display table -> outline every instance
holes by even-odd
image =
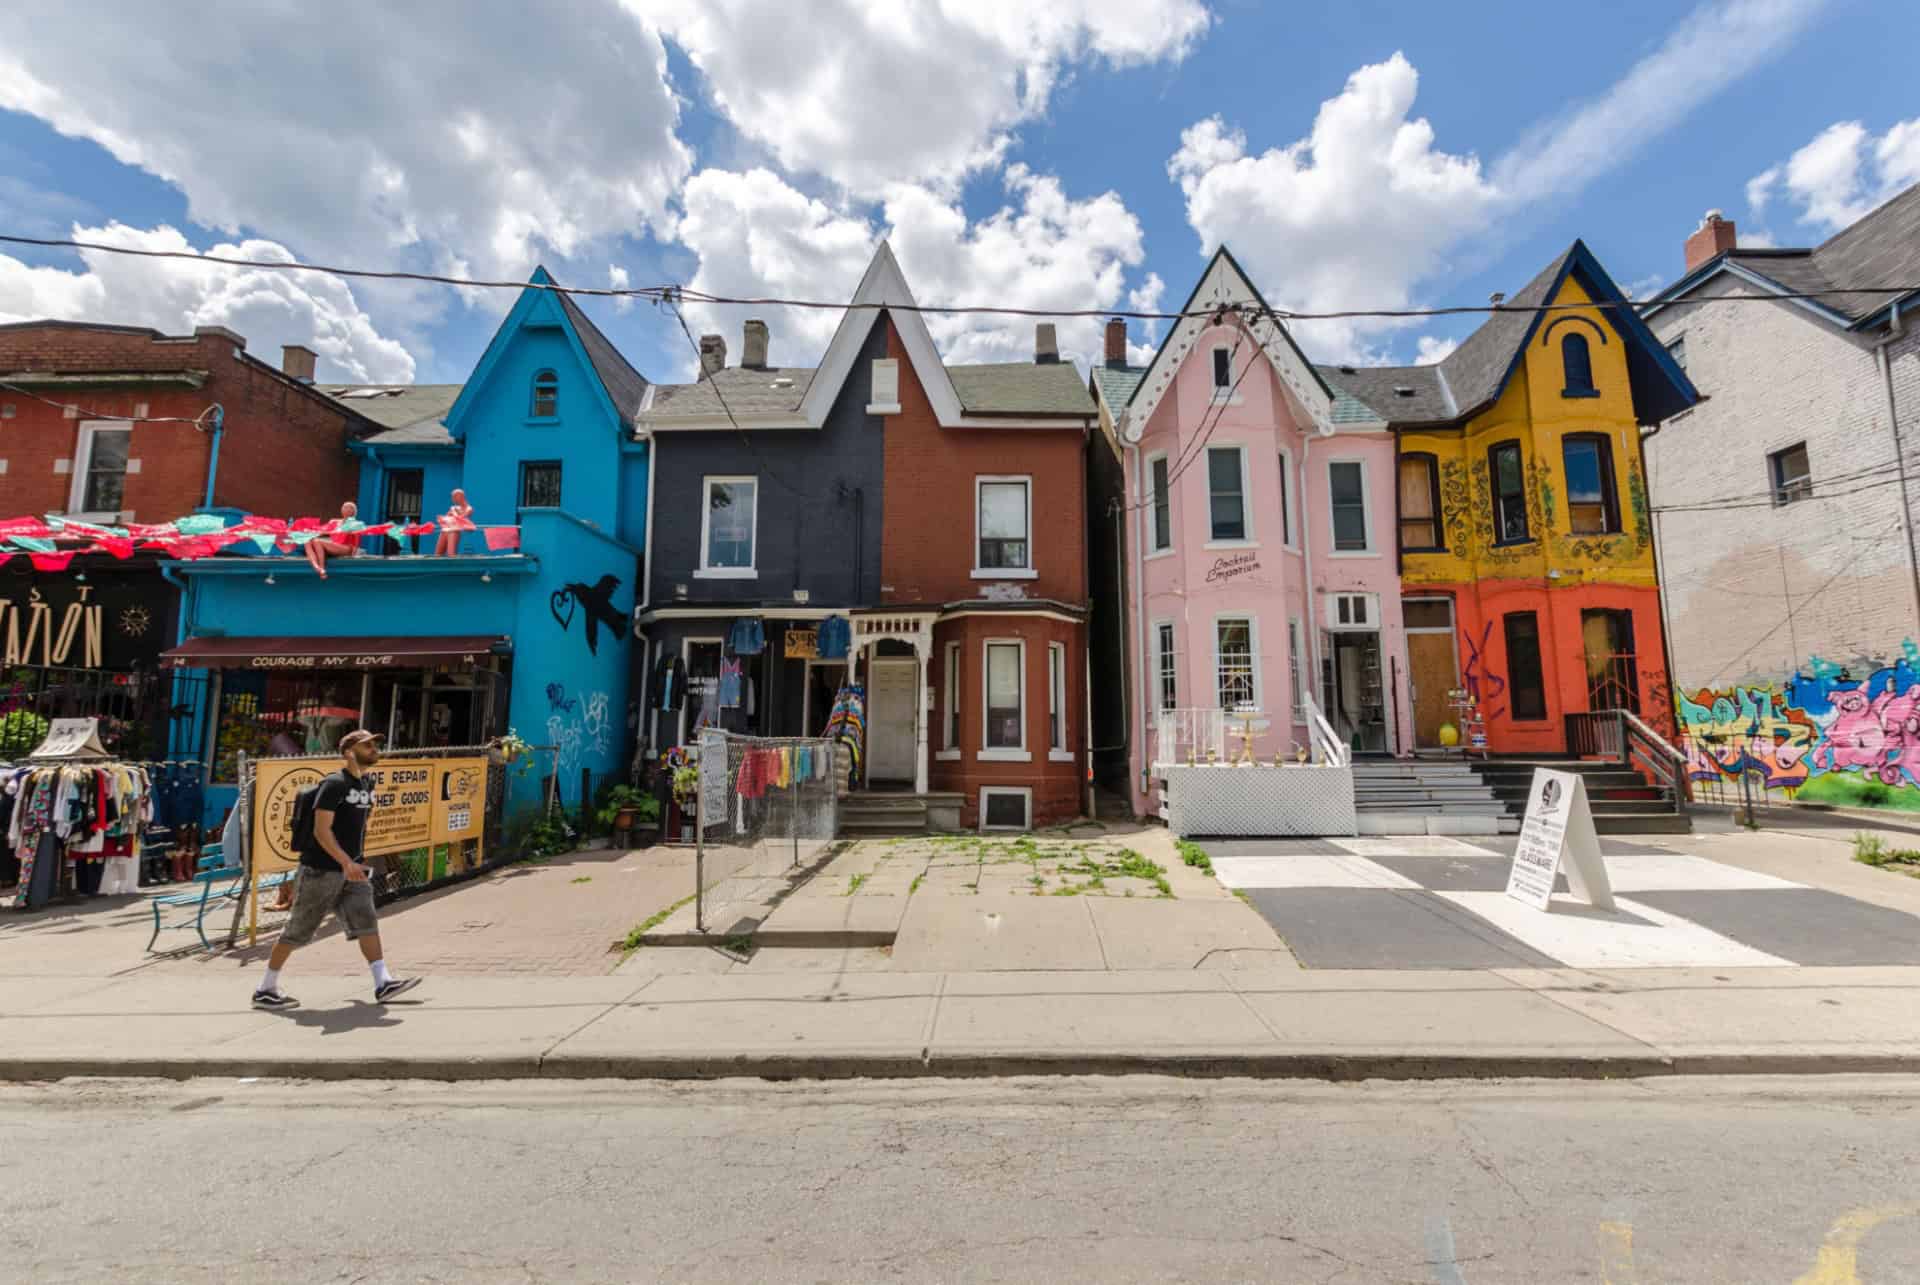
[[[1177,836],[1354,836],[1357,831],[1353,772],[1350,767],[1312,764],[1262,765],[1204,765],[1158,764],[1152,771],[1161,782],[1168,826]]]

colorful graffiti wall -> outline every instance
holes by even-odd
[[[1869,669],[1844,667],[1816,657],[1781,684],[1746,685],[1676,693],[1676,719],[1697,797],[1707,801],[1739,801],[1743,777],[1748,791],[1760,797],[1920,811],[1920,647],[1907,639],[1898,660]]]

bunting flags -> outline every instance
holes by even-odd
[[[230,545],[250,542],[260,554],[297,551],[312,539],[395,535],[418,536],[440,531],[441,522],[363,524],[355,519],[302,518],[289,520],[250,515],[231,525],[219,514],[191,514],[167,523],[108,526],[60,517],[0,519],[0,566],[19,554],[29,554],[37,570],[65,571],[76,555],[106,555],[122,561],[131,558],[137,549],[157,551],[177,560],[193,560],[214,555]],[[461,516],[447,528],[482,532],[489,552],[518,551],[520,529],[516,526],[478,526]]]
[[[516,550],[519,546],[519,528],[515,526],[489,526],[483,528],[485,544],[489,551]]]

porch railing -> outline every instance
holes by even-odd
[[[1224,761],[1227,753],[1225,712],[1218,709],[1180,708],[1156,711],[1152,762],[1164,764],[1184,763],[1190,757],[1197,762],[1206,762],[1210,750],[1216,761]]]
[[[1622,709],[1569,713],[1566,718],[1568,752],[1577,757],[1602,757],[1645,774],[1654,784],[1667,790],[1679,813],[1686,814],[1689,801],[1689,780],[1686,755],[1630,711]]]
[[[1303,707],[1308,717],[1309,732],[1315,759],[1330,766],[1345,767],[1351,763],[1351,749],[1340,740],[1316,703],[1309,694],[1302,693]]]

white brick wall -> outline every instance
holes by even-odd
[[[1676,684],[1689,691],[1753,680],[1781,680],[1816,656],[1847,666],[1895,657],[1920,628],[1884,389],[1869,337],[1849,334],[1790,302],[1671,306],[1648,320],[1663,343],[1684,333],[1689,375],[1707,400],[1647,438],[1646,450]],[[1920,515],[1920,336],[1909,335],[1892,351],[1913,511]],[[1769,504],[1769,453],[1805,441],[1814,483],[1814,498],[1775,508]],[[1660,511],[1665,507],[1742,497],[1758,507],[1707,512]],[[1721,275],[1702,294],[1757,293],[1738,279]],[[1862,481],[1822,484],[1824,479],[1876,468],[1864,481],[1893,483],[1861,490]]]

